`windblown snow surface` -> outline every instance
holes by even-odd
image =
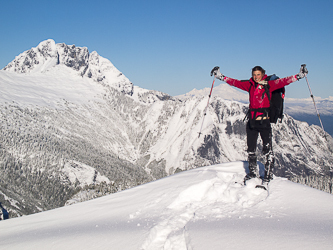
[[[269,192],[254,187],[254,182],[245,186],[241,184],[248,167],[246,162],[233,162],[199,168],[179,173],[169,177],[114,194],[93,200],[32,215],[1,221],[0,226],[0,249],[122,249],[147,249],[151,250],[166,249],[200,249],[204,250],[211,249],[331,249],[333,242],[333,199],[332,195],[277,177],[270,183]],[[259,162],[261,174],[264,166]]]

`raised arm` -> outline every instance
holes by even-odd
[[[275,90],[283,87],[290,84],[290,83],[294,82],[303,78],[307,75],[308,71],[305,65],[302,65],[299,73],[295,75],[279,79],[270,81],[268,81],[268,83],[270,86],[270,91],[274,91]]]
[[[242,81],[228,77],[224,76],[220,71],[220,68],[217,66],[213,68],[211,72],[211,76],[213,76],[213,75],[218,79],[227,83],[232,86],[239,88],[245,91],[249,92],[250,86],[251,85],[250,81]]]

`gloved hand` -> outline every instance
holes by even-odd
[[[213,76],[213,75],[218,79],[222,81],[223,81],[224,77],[225,77],[220,71],[219,67],[217,66],[215,67],[211,70],[211,74],[209,75]]]
[[[296,76],[298,80],[299,80],[305,77],[308,73],[308,71],[306,67],[306,64],[302,64],[301,67],[300,71]]]

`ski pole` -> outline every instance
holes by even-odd
[[[210,99],[212,92],[216,77],[214,74],[214,77],[211,88],[207,103],[207,104],[204,110],[204,115],[201,126],[198,138],[200,137],[204,122],[206,114],[207,108],[208,108]]]
[[[315,110],[316,108],[317,115],[319,119],[321,126],[323,130],[324,131],[325,131],[321,120],[320,115],[315,102],[314,97],[311,90],[306,74],[305,76],[306,80],[310,93],[312,99],[314,104]],[[307,64],[302,64],[301,67],[305,67],[306,65]],[[325,137],[326,139],[326,136]]]

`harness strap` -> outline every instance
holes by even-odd
[[[264,99],[264,94],[266,94],[268,98],[270,105],[270,107],[272,103],[271,102],[271,98],[269,90],[270,86],[267,84],[268,85],[263,85],[265,90],[265,91],[262,96],[262,99]]]
[[[260,119],[260,124],[262,124],[264,119],[263,118],[264,117],[268,118],[271,105],[271,98],[269,90],[270,86],[267,84],[261,84],[264,88],[265,91],[264,91],[262,95],[262,99],[264,99],[264,95],[266,94],[269,101],[270,107],[266,108],[262,108],[252,109],[249,108],[247,113],[243,120],[244,122],[247,118],[250,122],[250,126],[251,124],[253,126],[257,117],[257,113],[263,113],[264,115],[263,114],[261,121]],[[251,90],[252,85],[251,83],[249,89],[249,95]],[[258,83],[255,82],[255,87],[257,87]],[[253,115],[252,117],[252,112],[254,112]]]

